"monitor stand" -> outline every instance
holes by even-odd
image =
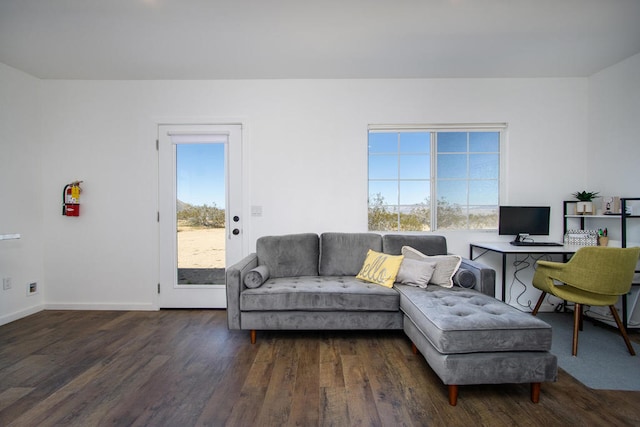
[[[527,233],[520,233],[514,238],[513,242],[516,243],[524,242],[528,237],[529,239],[529,234]]]

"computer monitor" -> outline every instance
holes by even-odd
[[[515,235],[514,241],[521,241],[524,235],[549,235],[550,221],[550,206],[499,206],[499,235]]]

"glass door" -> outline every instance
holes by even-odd
[[[242,258],[241,211],[241,125],[160,125],[159,130],[159,179],[160,267],[159,306],[169,308],[226,308],[225,267]]]

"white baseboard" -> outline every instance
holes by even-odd
[[[158,311],[159,307],[155,304],[139,303],[120,304],[88,303],[57,303],[53,304],[42,304],[2,316],[0,316],[0,326],[7,324],[39,312],[45,310],[53,310],[104,311]]]
[[[0,317],[0,326],[31,315],[39,312],[45,310],[45,305],[38,305],[6,315]]]
[[[157,305],[149,303],[46,303],[44,309],[48,310],[80,310],[91,311],[89,310],[98,311],[155,311],[159,310]]]

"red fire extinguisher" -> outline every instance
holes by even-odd
[[[62,215],[67,216],[79,216],[80,212],[80,208],[79,199],[81,190],[80,185],[83,181],[75,181],[71,183],[64,186],[63,193],[63,202]]]

